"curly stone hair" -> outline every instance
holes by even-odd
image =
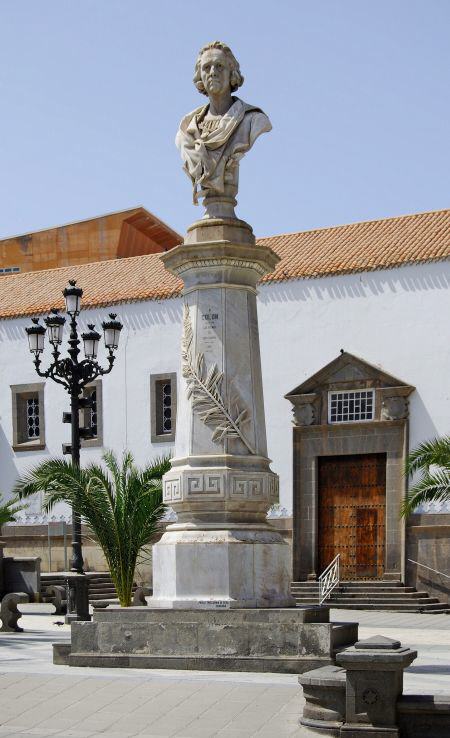
[[[216,41],[206,44],[200,51],[196,61],[193,81],[198,91],[205,95],[208,95],[201,79],[201,71],[200,66],[201,62],[201,58],[204,52],[210,49],[221,49],[226,55],[230,63],[231,73],[230,79],[231,87],[231,92],[235,92],[244,83],[244,78],[240,70],[239,64],[228,45],[220,41]]]

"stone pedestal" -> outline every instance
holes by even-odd
[[[161,257],[167,269],[183,279],[184,299],[181,382],[178,405],[176,451],[171,470],[164,478],[164,501],[176,511],[178,518],[153,548],[153,568],[154,596],[150,603],[152,607],[197,609],[284,607],[296,604],[289,594],[290,578],[289,547],[280,534],[266,522],[266,512],[278,499],[278,478],[271,470],[267,453],[256,300],[256,286],[261,277],[273,270],[279,259],[269,248],[257,246],[250,226],[236,219],[216,219],[211,217],[191,225],[184,243]]]
[[[401,646],[400,642],[381,636],[375,636],[366,640],[356,642],[354,646],[337,655],[337,662],[346,669],[346,718],[339,734],[344,738],[396,738],[400,735],[397,725],[397,701],[403,691],[403,671],[417,656],[417,651]]]
[[[153,547],[153,596],[146,607],[94,609],[93,622],[73,622],[70,645],[54,645],[55,663],[67,663],[72,666],[99,666],[240,671],[272,671],[297,673],[334,662],[337,651],[357,640],[357,623],[330,623],[328,607],[298,608],[289,593],[291,576],[289,546],[278,531],[266,522],[266,512],[278,499],[278,477],[272,472],[267,454],[255,288],[260,278],[273,269],[279,258],[268,248],[256,246],[250,226],[236,219],[220,220],[210,217],[191,226],[184,244],[161,256],[166,267],[184,280],[183,332],[175,457],[163,484],[164,502],[178,513],[177,523],[169,525],[160,541]]]
[[[298,673],[332,663],[337,650],[357,640],[358,627],[356,623],[329,623],[329,607],[318,607],[275,609],[235,609],[226,611],[161,609],[148,607],[121,608],[117,606],[94,611],[93,622],[74,622],[71,627],[71,645],[58,643],[54,645],[54,663],[63,663],[73,666],[211,670]]]

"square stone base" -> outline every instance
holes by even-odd
[[[214,611],[208,610],[166,610],[143,607],[128,608],[112,607],[101,611],[94,610],[93,622],[76,622],[72,624],[70,655],[55,644],[55,658],[72,666],[152,668],[298,673],[334,662],[336,651],[357,641],[358,623],[329,623],[329,608],[319,607]]]
[[[290,548],[278,532],[265,525],[255,530],[250,529],[176,530],[173,525],[153,548],[153,597],[150,603],[151,607],[182,609],[209,609],[280,608],[295,607],[295,601],[290,594]]]

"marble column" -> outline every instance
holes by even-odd
[[[181,353],[181,384],[178,401],[176,451],[171,470],[164,478],[164,501],[176,511],[179,520],[170,525],[153,551],[153,606],[175,608],[244,608],[293,606],[294,602],[289,593],[291,573],[289,547],[282,536],[266,522],[266,512],[278,499],[278,476],[271,471],[267,451],[256,298],[258,280],[274,269],[279,258],[270,248],[257,246],[250,226],[242,221],[211,218],[195,223],[189,228],[183,245],[176,247],[161,257],[167,269],[182,278],[184,285],[183,335]]]

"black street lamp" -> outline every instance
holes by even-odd
[[[85,360],[79,360],[80,346],[77,318],[80,312],[83,290],[76,286],[76,280],[70,280],[68,285],[63,291],[66,304],[66,311],[70,317],[70,329],[68,358],[60,358],[59,346],[62,342],[64,325],[67,320],[55,310],[44,320],[46,327],[39,323],[39,318],[32,318],[33,325],[27,328],[30,352],[35,354],[34,363],[37,374],[41,377],[51,379],[65,388],[70,395],[71,411],[63,413],[63,423],[71,423],[71,444],[63,444],[63,453],[71,453],[73,465],[80,465],[80,439],[92,437],[92,429],[80,427],[79,410],[92,406],[92,400],[82,397],[83,388],[97,378],[111,372],[115,359],[114,351],[117,349],[122,325],[115,314],[109,314],[109,320],[102,322],[105,346],[108,351],[108,366],[105,370],[96,361],[99,342],[101,337],[92,324],[88,325],[89,330],[81,335],[84,345]],[[72,510],[72,553],[71,570],[83,575],[83,564],[81,534],[81,519],[76,510]],[[53,348],[53,362],[45,372],[40,369],[46,331]]]

